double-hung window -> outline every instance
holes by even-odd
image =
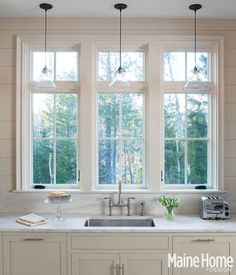
[[[32,175],[32,181],[33,185],[42,184],[53,188],[57,185],[74,185],[78,184],[79,175],[78,160],[78,93],[67,88],[69,82],[78,82],[78,52],[69,52],[57,51],[47,53],[46,59],[48,62],[47,66],[51,69],[51,78],[57,83],[58,87],[65,86],[59,91],[43,91],[32,88],[30,91],[31,95],[31,100],[32,120],[31,124],[32,128],[31,135]],[[33,81],[37,81],[44,61],[44,53],[33,51]]]
[[[144,188],[145,184],[145,125],[144,120],[145,116],[144,109],[144,93],[142,89],[137,88],[137,83],[144,82],[144,52],[140,51],[128,51],[122,53],[123,66],[126,71],[127,80],[132,82],[130,91],[118,92],[109,89],[108,85],[115,76],[115,72],[119,66],[119,53],[112,51],[99,51],[97,55],[97,62],[98,66],[97,75],[97,80],[98,84],[104,83],[104,87],[97,90],[97,182],[97,187],[110,188],[121,181],[125,188]]]
[[[197,52],[197,66],[201,72],[202,78],[208,88],[202,92],[186,92],[183,87],[189,77],[194,66],[194,53],[188,50],[180,50],[176,51],[172,50],[164,51],[163,56],[163,116],[163,159],[164,159],[162,176],[163,184],[163,188],[177,189],[176,188],[186,189],[201,185],[211,188],[215,187],[214,182],[216,178],[214,174],[215,170],[215,165],[214,161],[216,148],[214,147],[215,143],[216,135],[214,131],[216,117],[214,95],[215,88],[212,82],[213,63],[211,57],[211,53],[208,49]]]
[[[57,50],[47,52],[46,59],[44,52],[38,50],[30,49],[27,56],[25,63],[30,64],[28,72],[24,76],[29,80],[27,86],[22,91],[21,105],[22,109],[22,155],[21,164],[22,168],[21,177],[21,189],[31,189],[38,185],[43,185],[47,188],[72,188],[78,186],[80,173],[79,170],[79,140],[78,136],[79,92],[79,51]],[[51,78],[56,84],[56,89],[52,90],[41,90],[35,88],[35,84],[39,78],[41,71],[45,64],[45,59],[47,68],[49,68],[51,73]]]

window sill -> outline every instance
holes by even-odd
[[[163,190],[164,189],[160,190],[160,193],[168,193],[175,194],[173,193],[180,194],[178,193],[186,194],[184,193],[191,194],[204,194],[208,193],[213,194],[217,193],[218,194],[223,193],[221,194],[229,192],[225,190],[209,189],[179,189],[180,190],[174,189],[167,189]]]
[[[228,192],[224,190],[215,190],[211,189],[199,190],[192,189],[178,190],[174,189],[162,190],[154,192],[150,190],[145,190],[142,189],[138,190],[122,190],[122,194],[164,194],[162,193],[171,194],[224,194]],[[12,190],[13,193],[39,193],[60,192],[60,191],[67,192],[74,194],[105,194],[117,192],[119,191],[115,189],[111,190],[92,190],[90,191],[70,189],[29,189],[27,190]]]

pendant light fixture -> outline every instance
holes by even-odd
[[[207,86],[202,79],[202,75],[198,67],[197,66],[197,20],[196,15],[197,11],[201,9],[202,7],[202,5],[198,4],[193,4],[189,6],[190,11],[194,11],[194,60],[195,64],[190,76],[188,79],[188,80],[185,85],[184,90],[190,92],[202,92],[207,90],[208,88]]]
[[[113,90],[118,91],[125,91],[130,89],[131,87],[130,83],[127,80],[125,76],[125,70],[122,66],[122,10],[126,9],[127,7],[127,5],[122,3],[119,3],[114,5],[114,8],[120,11],[120,30],[119,37],[120,41],[119,58],[119,68],[117,69],[115,78],[109,85],[109,87],[113,88]]]
[[[49,90],[57,88],[52,79],[52,78],[50,69],[48,68],[46,64],[47,58],[47,11],[53,8],[53,7],[51,4],[43,3],[39,5],[39,7],[45,11],[45,15],[44,28],[45,26],[44,33],[44,47],[45,61],[45,65],[42,70],[38,81],[36,83],[35,88],[40,89]]]

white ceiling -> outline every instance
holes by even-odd
[[[128,4],[128,9],[123,12],[124,16],[128,18],[136,17],[151,18],[192,18],[192,12],[188,10],[188,6],[195,3],[202,4],[203,8],[198,13],[198,18],[213,18],[236,19],[236,0],[201,0],[197,1],[183,0],[124,0],[119,1]],[[42,16],[42,12],[39,8],[38,5],[43,2],[53,4],[54,8],[50,11],[49,15],[53,17],[98,17],[102,18],[117,17],[117,11],[113,8],[114,4],[120,2],[113,0],[44,0],[0,0],[0,18],[10,18],[37,17]]]

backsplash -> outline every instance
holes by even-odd
[[[21,192],[17,193],[11,192],[0,192],[0,213],[27,213],[31,212],[38,213],[54,213],[56,210],[56,204],[47,204],[43,201],[47,198],[47,192],[33,193]],[[109,194],[107,193],[72,193],[72,202],[67,204],[63,205],[63,212],[77,214],[80,216],[85,216],[108,215],[108,202],[105,202],[103,198]],[[131,215],[140,215],[140,202],[145,201],[146,214],[156,216],[164,215],[164,210],[156,200],[162,193],[150,194],[125,193],[121,195],[125,199],[129,196],[133,196],[136,198],[133,202],[132,200]],[[176,211],[177,214],[199,214],[199,198],[205,194],[200,193],[194,194],[182,194],[178,193],[173,195],[180,199],[180,206]],[[231,207],[231,213],[236,213],[236,193],[223,193],[223,196],[229,200]],[[114,215],[121,214],[119,209],[114,209]],[[123,215],[127,214],[127,209],[123,209]],[[211,195],[215,195],[212,192]]]

